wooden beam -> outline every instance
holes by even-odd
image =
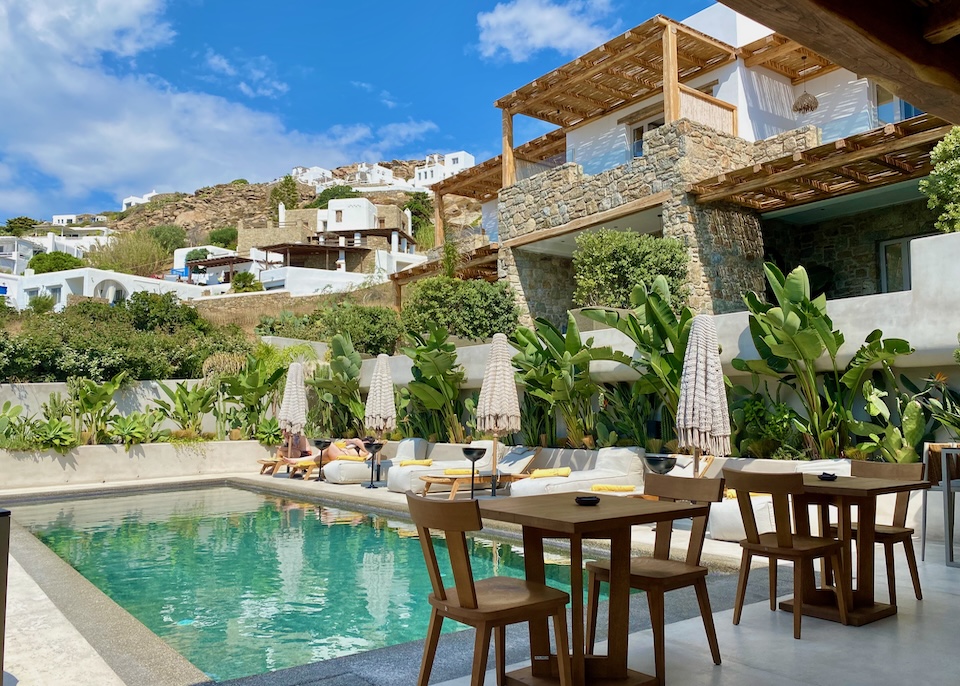
[[[942,44],[960,34],[960,0],[945,0],[928,7],[924,29],[924,39],[934,44]]]
[[[502,116],[502,187],[508,187],[514,185],[517,179],[516,174],[516,167],[514,155],[513,113],[503,109]]]
[[[765,186],[775,185],[781,182],[795,180],[799,177],[863,161],[916,146],[931,143],[944,137],[954,127],[950,126],[943,126],[931,130],[888,141],[875,145],[862,148],[783,171],[760,179],[747,181],[740,184],[699,195],[698,202],[702,203],[726,199],[736,194],[758,190]],[[846,140],[847,146],[853,142]]]
[[[562,225],[536,231],[505,241],[502,245],[510,248],[514,248],[556,237],[606,223],[640,211],[647,210],[660,205],[669,200],[672,195],[671,191],[663,191],[632,201],[611,209],[573,220]]]
[[[775,47],[769,48],[760,52],[756,52],[752,54],[744,60],[744,65],[749,68],[760,66],[765,66],[767,62],[772,62],[784,56],[793,52],[801,46],[795,41],[789,40]]]
[[[960,42],[952,40],[941,44],[931,44],[923,38],[922,33],[928,10],[915,3],[896,0],[722,0],[723,4],[794,40],[858,75],[879,83],[904,100],[927,112],[960,124]]]
[[[667,24],[662,31],[664,106],[665,124],[669,124],[678,120],[680,116],[679,74],[677,52],[677,38],[676,27]]]
[[[435,227],[434,244],[437,248],[445,243],[444,209],[443,194],[435,194],[434,211]]]

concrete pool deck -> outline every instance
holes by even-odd
[[[733,595],[741,552],[738,544],[708,540],[704,555],[714,572],[708,578],[724,666],[714,667],[709,657],[694,595],[677,592],[667,599],[667,678],[674,684],[804,684],[808,683],[895,684],[920,676],[925,683],[951,683],[958,678],[950,656],[960,627],[960,570],[944,567],[942,546],[928,544],[927,561],[920,566],[926,601],[915,601],[901,556],[898,560],[899,616],[860,628],[846,627],[805,617],[803,641],[793,641],[789,614],[767,610],[765,567],[752,573],[743,620],[739,628],[731,625]],[[3,686],[52,686],[66,683],[145,686],[208,683],[203,674],[90,585],[27,532],[15,529],[12,539]],[[398,686],[415,683],[423,642],[416,642],[228,682],[240,686]],[[177,489],[229,483],[290,497],[320,498],[334,505],[356,506],[402,517],[405,512],[404,495],[380,490],[243,474],[226,477],[152,480],[87,487],[69,486],[56,489],[58,498],[162,488]],[[452,686],[469,683],[472,630],[442,637],[432,682]],[[633,601],[631,608],[630,666],[649,673],[653,670],[650,632],[645,603]],[[17,500],[50,496],[50,489],[0,490],[0,502],[15,513]],[[519,629],[508,632],[508,664],[526,661],[526,631]],[[634,526],[634,544],[638,551],[652,547],[652,529]],[[788,566],[780,571],[778,593],[790,596],[792,577]],[[881,561],[877,570],[881,596],[886,584]],[[515,537],[518,531],[496,527],[496,535]],[[877,660],[894,659],[892,667],[877,669]],[[681,531],[674,544],[683,545]]]

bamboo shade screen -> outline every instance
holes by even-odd
[[[681,89],[680,96],[680,116],[729,134],[736,135],[735,126],[735,110],[724,106],[712,99],[708,99],[698,92],[691,89]]]

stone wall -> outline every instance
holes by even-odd
[[[742,309],[741,291],[762,288],[763,239],[758,218],[754,212],[733,206],[700,206],[686,190],[693,183],[727,171],[780,157],[819,144],[819,130],[810,126],[757,142],[749,142],[685,119],[647,133],[643,141],[644,156],[593,176],[585,175],[581,166],[569,163],[523,180],[500,192],[498,210],[500,243],[613,209],[664,190],[671,194],[661,207],[663,234],[683,241],[690,251],[689,282],[689,302],[696,311],[720,313]],[[512,276],[523,318],[530,319],[535,311],[556,311],[559,302],[573,292],[572,271],[562,269],[571,282],[559,282],[551,292],[552,278],[524,274],[526,268],[540,266],[536,259],[522,264],[503,247],[500,256],[500,272]]]
[[[938,213],[927,208],[925,200],[917,200],[899,205],[871,210],[858,214],[801,226],[777,220],[764,220],[763,233],[768,257],[787,271],[802,264],[811,276],[812,281],[828,284],[826,292],[829,299],[877,294],[880,290],[880,242],[893,239],[938,233],[934,225]]]
[[[498,259],[502,278],[506,278],[521,305],[520,325],[532,326],[535,319],[542,316],[558,326],[564,326],[567,321],[567,311],[571,306],[574,290],[573,268],[572,259],[551,256],[518,249],[502,248]]]
[[[248,255],[251,248],[284,243],[306,242],[307,238],[315,233],[303,219],[298,219],[279,225],[271,220],[261,223],[249,222],[241,219],[237,223],[238,239],[237,252],[241,255]]]

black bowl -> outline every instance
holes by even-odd
[[[486,448],[472,447],[463,447],[462,450],[464,457],[473,462],[476,462],[484,456],[486,452]]]
[[[643,459],[647,467],[651,472],[659,474],[667,474],[676,466],[677,458],[674,456],[645,455]]]
[[[576,504],[583,506],[594,506],[600,503],[600,498],[597,496],[593,496],[588,495],[584,496],[579,496],[575,497]]]

